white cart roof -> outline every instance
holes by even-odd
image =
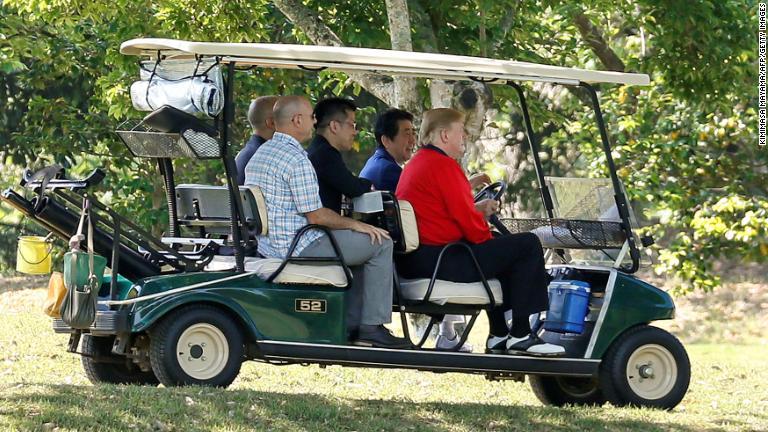
[[[498,82],[513,81],[543,81],[567,84],[590,83],[611,83],[631,85],[648,85],[650,80],[647,74],[624,73],[578,69],[507,60],[500,60],[466,56],[363,48],[281,44],[196,42],[170,39],[145,38],[126,41],[121,45],[120,52],[127,55],[154,56],[159,52],[167,58],[187,58],[196,56],[219,57],[224,64],[233,62],[239,65],[255,65],[267,67],[316,69],[323,68],[348,72],[371,72],[389,75],[400,75],[446,79],[481,80]]]

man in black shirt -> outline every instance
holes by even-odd
[[[351,100],[340,98],[330,98],[321,101],[317,104],[314,110],[317,134],[307,150],[309,158],[317,174],[319,185],[320,197],[324,207],[328,208],[340,213],[341,209],[342,195],[353,198],[370,191],[372,183],[368,180],[353,175],[345,165],[340,152],[351,150],[357,133],[355,118],[356,106]]]
[[[249,107],[248,114],[248,120],[251,126],[253,133],[243,148],[237,155],[235,159],[237,170],[237,179],[238,185],[243,185],[245,178],[245,168],[248,163],[260,145],[272,138],[275,131],[275,127],[273,115],[273,108],[278,98],[277,96],[262,96],[252,101]]]

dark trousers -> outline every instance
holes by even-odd
[[[548,297],[547,288],[550,278],[546,272],[542,246],[537,236],[528,232],[509,235],[500,235],[481,244],[469,244],[486,279],[499,278],[503,294],[503,304],[494,308],[488,313],[491,333],[497,336],[504,336],[509,331],[504,318],[504,311],[512,310],[513,322],[512,335],[519,337],[529,333],[528,315],[545,310],[548,306]],[[462,283],[481,281],[481,278],[466,250],[461,247],[453,247],[444,253],[437,278]],[[430,278],[435,268],[442,246],[432,246],[422,245],[416,251],[398,258],[397,263],[399,274],[406,278]]]

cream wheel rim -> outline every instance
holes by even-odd
[[[626,377],[631,390],[638,396],[644,399],[651,400],[659,399],[669,394],[674,387],[678,374],[677,364],[673,355],[667,348],[657,344],[649,344],[638,347],[629,358],[626,368]]]
[[[229,355],[229,349],[226,337],[217,327],[206,323],[198,323],[187,328],[180,336],[176,348],[176,356],[181,369],[189,376],[198,380],[206,380],[215,377],[225,368]]]

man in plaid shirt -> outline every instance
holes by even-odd
[[[267,257],[285,258],[296,231],[308,223],[329,227],[344,255],[346,263],[353,268],[356,275],[349,293],[348,317],[350,334],[355,344],[389,348],[409,348],[411,344],[404,339],[393,336],[383,324],[391,322],[391,313],[393,282],[392,242],[385,230],[348,218],[322,206],[316,173],[300,143],[310,139],[314,123],[312,106],[307,99],[299,96],[287,96],[279,99],[274,108],[275,133],[272,139],[261,145],[247,165],[245,183],[259,186],[265,198],[268,212],[268,236],[258,236],[258,252]],[[300,238],[293,255],[305,257],[326,257],[335,255],[329,238],[320,231],[310,231]]]

